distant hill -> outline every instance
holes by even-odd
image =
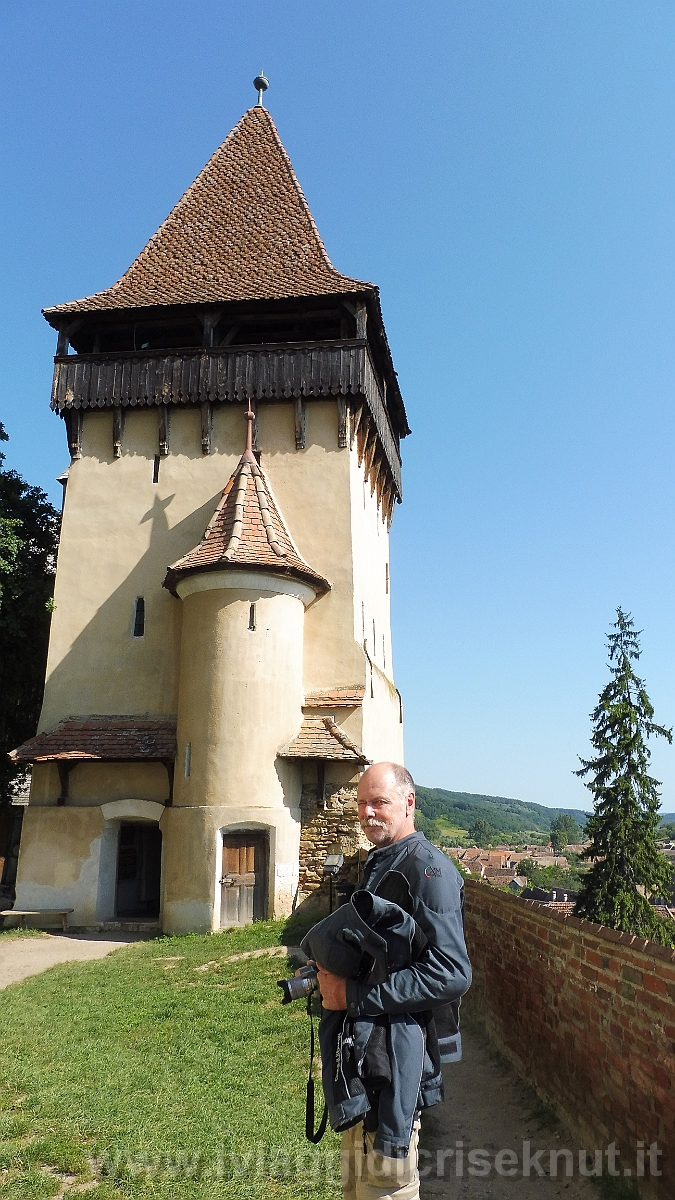
[[[484,818],[495,830],[513,834],[528,833],[548,833],[552,819],[563,813],[572,815],[583,829],[588,814],[580,810],[564,808],[551,808],[532,802],[525,802],[510,798],[467,793],[417,786],[417,806],[424,816],[433,820],[440,819],[452,826],[466,830],[479,817]]]

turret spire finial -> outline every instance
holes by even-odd
[[[253,450],[253,426],[255,419],[255,414],[251,407],[251,402],[249,397],[247,410],[244,415],[247,423],[246,445],[244,455],[244,460],[255,461]]]
[[[269,82],[262,71],[253,81],[254,85],[258,92],[257,106],[264,107],[263,100],[263,93],[269,88]]]

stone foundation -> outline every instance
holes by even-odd
[[[336,883],[357,883],[358,863],[365,855],[359,855],[360,851],[368,851],[371,847],[358,823],[356,797],[357,785],[326,785],[324,803],[319,802],[319,786],[305,784],[302,789],[301,804],[302,821],[300,841],[300,863],[298,901],[302,900],[319,888],[328,886],[323,874],[323,865],[327,854],[342,853],[345,857],[345,865]]]

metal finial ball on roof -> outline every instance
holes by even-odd
[[[258,92],[258,105],[264,108],[262,96],[269,86],[269,82],[265,75],[261,72],[253,81],[255,87]]]

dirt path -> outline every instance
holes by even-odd
[[[49,935],[41,938],[22,937],[9,939],[5,942],[0,938],[0,989],[39,973],[59,963],[73,961],[82,961],[101,958],[128,943],[146,939],[144,934],[90,934]]]
[[[423,1122],[420,1167],[428,1172],[420,1190],[423,1200],[539,1200],[598,1200],[590,1180],[579,1176],[578,1144],[560,1124],[537,1101],[536,1097],[507,1064],[496,1055],[479,1033],[463,1031],[464,1054],[462,1062],[445,1066],[446,1102],[428,1111]],[[486,1151],[482,1161],[490,1167],[489,1174],[470,1174],[469,1151]],[[551,1154],[564,1149],[573,1151],[573,1175],[567,1177],[565,1156],[552,1159],[558,1174],[551,1176]],[[503,1156],[499,1164],[502,1170],[515,1172],[512,1177],[497,1172],[495,1158],[499,1151],[512,1151]],[[531,1160],[540,1150],[544,1152],[527,1171],[527,1153]],[[538,1175],[536,1163],[546,1174]]]

